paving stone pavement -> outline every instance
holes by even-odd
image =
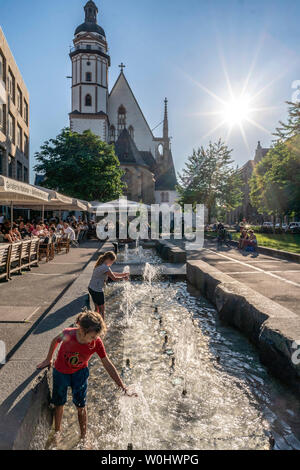
[[[38,267],[33,267],[31,272],[24,271],[22,275],[14,275],[10,282],[0,281],[0,341],[4,341],[8,358],[16,349],[24,339],[30,332],[36,323],[51,307],[80,274],[88,262],[101,246],[100,242],[96,240],[85,241],[79,248],[72,248],[68,254],[62,253],[56,255],[53,261],[46,263],[43,258]]]

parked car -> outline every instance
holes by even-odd
[[[300,233],[300,222],[293,222],[289,224],[288,230],[293,233]]]
[[[282,228],[283,231],[284,229],[284,231],[288,230],[289,227],[288,224],[284,223],[282,225],[279,223],[278,222],[275,226],[275,228]]]
[[[265,227],[273,227],[273,223],[271,222],[264,222],[262,226]]]

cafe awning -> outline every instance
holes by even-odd
[[[121,198],[116,200],[105,203],[98,202],[96,201],[91,203],[91,207],[90,212],[94,213],[101,212],[111,213],[118,212],[127,212],[130,210],[134,210],[138,211],[142,207],[146,207],[148,211],[151,209],[151,206],[126,199],[127,198]]]
[[[0,175],[0,204],[5,205],[9,205],[12,203],[15,205],[26,205],[30,206],[34,204],[39,205],[47,204],[50,199],[50,195],[46,192],[32,185],[25,183],[9,178]]]

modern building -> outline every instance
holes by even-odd
[[[254,159],[249,161],[238,170],[240,176],[243,182],[243,198],[242,205],[230,212],[227,216],[227,223],[232,224],[243,220],[244,219],[251,223],[260,223],[269,220],[269,216],[262,214],[258,214],[257,210],[251,205],[250,196],[250,189],[249,182],[253,173],[255,167],[266,155],[270,149],[268,148],[262,148],[261,143],[259,142],[256,150]]]
[[[80,133],[89,129],[104,141],[115,144],[116,153],[125,172],[125,180],[128,186],[127,197],[137,202],[142,201],[148,204],[155,202],[164,202],[172,204],[177,198],[176,186],[177,182],[171,149],[168,125],[168,117],[167,100],[165,100],[163,128],[163,137],[155,137],[141,109],[125,76],[123,62],[120,66],[120,75],[109,93],[109,83],[108,72],[110,65],[110,57],[108,53],[108,44],[104,30],[97,22],[98,9],[94,1],[88,1],[84,8],[86,21],[75,29],[74,46],[70,52],[70,56],[72,64],[72,110],[70,114],[70,126],[73,131]]]
[[[29,182],[29,94],[21,74],[18,68],[3,32],[0,26],[0,174],[20,181]]]

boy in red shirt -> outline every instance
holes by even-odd
[[[88,362],[91,356],[95,353],[99,355],[104,367],[110,376],[115,382],[126,394],[130,396],[126,387],[123,383],[116,369],[107,356],[104,345],[100,337],[105,335],[106,327],[101,315],[95,312],[87,311],[78,316],[77,321],[77,328],[68,328],[64,330],[62,334],[53,339],[47,357],[37,368],[42,369],[52,365],[52,359],[56,348],[60,343],[60,348],[58,352],[53,371],[53,392],[51,401],[55,406],[55,432],[59,432],[61,428],[61,424],[64,406],[67,400],[67,391],[68,387],[72,387],[73,402],[77,408],[78,412],[78,417],[82,439],[86,437],[87,423],[86,399],[88,380],[89,375]]]

